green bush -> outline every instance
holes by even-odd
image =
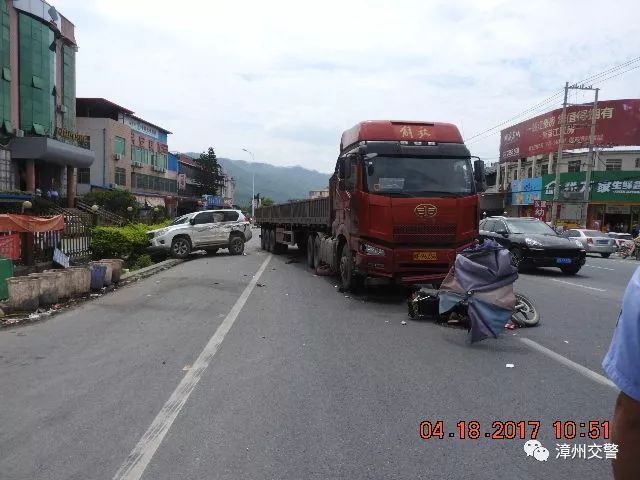
[[[139,257],[136,260],[133,266],[133,270],[136,270],[144,268],[151,266],[153,262],[149,254],[144,254]]]
[[[82,199],[82,201],[90,205],[96,205],[100,206],[106,210],[121,216],[126,217],[131,214],[127,211],[127,207],[132,207],[134,216],[137,213],[139,206],[135,196],[131,192],[124,190],[95,190],[86,194]]]
[[[164,227],[169,223],[165,222],[157,225],[131,224],[121,227],[93,227],[91,234],[91,244],[94,259],[109,258],[120,258],[133,261],[146,253],[146,249],[148,245],[147,231]]]

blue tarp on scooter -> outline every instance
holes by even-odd
[[[513,284],[518,277],[517,268],[512,264],[510,252],[491,239],[458,254],[455,263],[439,290],[439,314],[447,314],[465,301],[467,305],[470,337],[471,344],[492,336],[496,338],[509,320],[515,308],[516,300],[513,289]]]

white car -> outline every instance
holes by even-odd
[[[252,238],[251,226],[240,210],[223,209],[225,210],[210,210],[194,212],[177,218],[167,227],[147,232],[149,243],[148,250],[153,251],[163,251],[169,253],[176,258],[186,258],[193,250],[204,250],[210,253],[215,253],[221,248],[227,248],[232,255],[241,255],[244,251],[244,244]]]

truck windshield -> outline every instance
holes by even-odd
[[[394,195],[418,196],[428,194],[449,194],[453,196],[469,195],[475,192],[472,169],[470,159],[460,158],[434,158],[387,156],[379,156],[365,162],[365,170],[366,188],[370,193],[382,195]]]

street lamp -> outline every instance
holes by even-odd
[[[252,190],[251,209],[251,213],[252,221],[254,217],[255,203],[255,173],[252,169]],[[255,163],[255,158],[253,153],[247,149],[243,148],[242,150],[245,152],[249,153],[252,159],[252,163]]]

